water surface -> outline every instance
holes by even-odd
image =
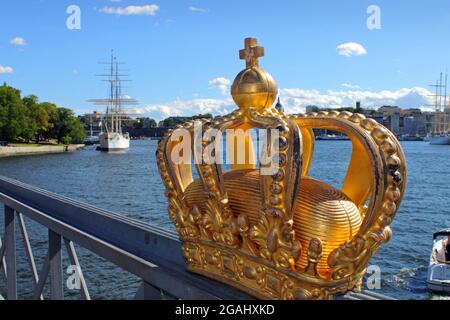
[[[38,187],[161,227],[174,230],[166,213],[166,202],[163,185],[158,174],[155,157],[157,141],[132,141],[131,149],[125,154],[109,154],[97,152],[92,146],[82,151],[68,154],[33,156],[0,159],[0,175],[4,175]],[[380,266],[382,273],[382,288],[378,292],[404,299],[438,299],[446,297],[430,296],[426,289],[426,273],[433,232],[450,226],[450,185],[448,180],[450,176],[450,146],[433,146],[423,142],[405,142],[403,146],[408,162],[408,186],[405,198],[392,226],[394,233],[392,240],[383,246],[370,263]],[[139,285],[138,279],[78,247],[82,267],[93,298],[102,299],[131,298]],[[351,152],[351,143],[344,141],[318,141],[316,147],[314,163],[311,172],[311,176],[339,187],[345,175],[345,168]],[[39,268],[41,267],[47,248],[46,230],[27,220],[32,244]],[[23,251],[19,252],[19,290],[23,298],[29,298],[32,285]],[[4,279],[0,274],[0,289],[4,295]],[[22,243],[18,242],[19,251]],[[3,217],[0,224],[3,228]]]

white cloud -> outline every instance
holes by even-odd
[[[150,104],[143,107],[134,109],[134,113],[151,117],[159,121],[171,116],[193,116],[193,115],[209,113],[216,115],[224,115],[230,113],[235,107],[231,98],[223,99],[202,99],[198,99],[188,100],[186,101],[178,99],[164,104]]]
[[[229,94],[229,90],[231,83],[232,82],[228,79],[223,77],[219,77],[209,81],[209,85],[214,88],[218,89],[223,95],[225,95]]]
[[[0,65],[0,74],[10,74],[14,73],[14,69],[13,68],[8,66],[4,66]]]
[[[25,39],[21,37],[16,37],[12,39],[8,42],[12,45],[21,46],[26,46],[27,44]]]
[[[384,105],[398,106],[404,108],[419,108],[426,109],[426,106],[432,103],[431,92],[424,88],[417,87],[405,88],[395,91],[384,90],[379,92],[347,90],[345,91],[337,91],[329,90],[325,92],[321,92],[317,90],[293,89],[282,89],[281,92],[282,101],[287,112],[293,113],[304,112],[307,105],[315,105],[321,107],[334,108],[351,107],[355,105],[356,101],[361,101],[363,107],[368,108],[377,108]]]
[[[424,88],[418,87],[400,89],[395,91],[385,90],[377,92],[357,90],[348,90],[336,91],[330,90],[322,92],[318,90],[310,90],[298,88],[285,88],[280,90],[281,101],[284,106],[287,113],[296,113],[305,112],[306,106],[311,105],[315,105],[319,107],[336,108],[350,107],[355,106],[356,101],[361,101],[363,108],[378,108],[384,105],[398,106],[404,108],[419,108],[427,110],[427,105],[432,104],[431,92]],[[237,108],[230,96],[220,99],[197,98],[185,100],[177,99],[166,103],[158,104],[150,104],[134,109],[132,113],[140,115],[151,117],[159,121],[171,116],[190,116],[199,114],[210,113],[214,115],[225,115]]]
[[[348,83],[344,83],[343,82],[342,87],[349,89],[355,90],[360,89],[360,86],[358,85]]]
[[[188,9],[189,11],[196,12],[206,13],[208,10],[203,8],[191,6],[189,6]]]
[[[106,14],[125,15],[127,16],[132,15],[143,15],[154,16],[159,9],[159,6],[154,4],[147,4],[149,5],[137,6],[133,5],[125,7],[105,7],[98,9],[98,11]]]
[[[365,55],[367,54],[367,50],[360,44],[352,42],[348,42],[340,45],[336,48],[338,54],[341,55],[349,57],[354,56],[360,56]]]

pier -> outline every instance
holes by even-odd
[[[226,285],[186,271],[186,265],[181,255],[181,244],[176,234],[147,224],[36,188],[5,177],[0,177],[0,203],[4,203],[4,228],[1,240],[0,259],[0,271],[5,273],[7,292],[5,299],[14,300],[19,298],[20,294],[17,290],[17,258],[16,241],[23,241],[30,272],[34,280],[33,299],[44,299],[43,290],[50,279],[50,300],[64,300],[64,285],[63,270],[62,251],[66,249],[71,264],[77,267],[81,284],[80,299],[91,299],[88,287],[84,279],[82,268],[83,262],[78,259],[74,244],[82,247],[140,278],[142,283],[135,295],[135,299],[163,300],[174,299],[199,300],[252,300],[250,296]],[[32,220],[48,229],[48,251],[42,271],[37,269],[29,239],[25,218]],[[366,291],[358,293],[353,292],[340,299],[358,300],[390,299],[375,293]]]
[[[25,146],[3,146],[5,147],[0,146],[0,158],[5,157],[9,157],[31,155],[58,154],[59,153],[73,152],[84,148],[86,146],[83,144],[76,144],[72,145],[47,145]]]

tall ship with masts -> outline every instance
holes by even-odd
[[[435,108],[434,118],[432,122],[431,131],[432,131],[429,136],[430,144],[435,145],[450,145],[450,111],[448,91],[447,90],[448,74],[446,71],[445,78],[445,82],[443,79],[443,73],[440,74],[440,78],[435,85],[431,86],[435,88],[435,95],[432,96],[436,98],[435,99],[434,110]]]
[[[130,149],[130,138],[129,134],[122,131],[122,122],[130,117],[124,108],[127,105],[136,105],[137,101],[123,94],[122,90],[123,88],[122,83],[130,80],[123,79],[128,75],[120,74],[119,65],[125,64],[118,61],[112,53],[110,62],[102,63],[107,65],[109,73],[98,76],[104,77],[104,81],[108,83],[109,87],[109,93],[108,98],[88,100],[96,105],[106,106],[106,112],[102,116],[102,130],[99,137],[100,150],[105,152],[116,151],[122,151]]]

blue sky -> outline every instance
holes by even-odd
[[[170,115],[192,114],[200,112],[225,113],[233,108],[228,92],[228,85],[245,64],[238,59],[238,50],[243,47],[243,38],[250,36],[256,37],[267,52],[260,65],[272,74],[278,83],[282,100],[290,111],[302,111],[307,104],[314,103],[323,106],[336,106],[351,105],[357,100],[370,107],[388,103],[398,104],[403,107],[419,107],[429,103],[427,87],[450,65],[450,41],[446,41],[446,31],[450,30],[450,4],[449,0],[413,1],[348,0],[344,1],[270,1],[266,0],[230,1],[104,0],[3,0],[0,6],[0,80],[22,89],[24,94],[33,93],[46,100],[74,109],[79,113],[93,110],[86,99],[104,97],[108,88],[94,76],[102,72],[102,67],[96,62],[108,59],[111,48],[125,62],[133,80],[126,93],[140,101],[139,112],[158,118]],[[81,30],[70,30],[66,28],[67,7],[73,4],[81,8]],[[381,30],[367,29],[367,7],[377,5],[381,11]],[[353,42],[366,50],[364,55],[340,56],[337,46]]]

